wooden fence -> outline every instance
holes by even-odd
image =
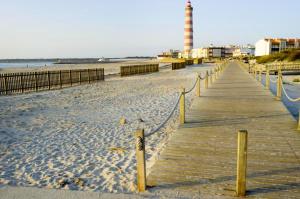
[[[184,62],[176,62],[172,63],[172,70],[176,70],[181,69],[186,67],[186,63]]]
[[[158,72],[159,70],[159,64],[149,64],[145,65],[139,65],[125,66],[121,66],[120,68],[120,72],[121,76],[126,76],[138,74],[143,74],[147,73]]]
[[[47,90],[63,88],[63,87],[76,85],[83,83],[89,83],[97,81],[101,81],[104,80],[104,68],[98,68],[96,69],[90,69],[70,70],[50,71],[32,72],[16,73],[0,74],[0,95],[7,95],[17,93],[23,93],[27,92]]]
[[[186,59],[185,62],[186,65],[193,65],[194,64],[194,60],[192,59]]]
[[[202,59],[200,58],[195,58],[194,60],[194,64],[202,64]]]

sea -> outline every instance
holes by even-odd
[[[54,64],[54,62],[17,62],[13,63],[0,63],[0,68],[21,68],[19,67],[23,68],[25,67],[30,68],[35,67],[50,66]]]
[[[45,61],[41,62],[35,61],[27,62],[29,61],[26,61],[22,62],[12,62],[6,63],[0,62],[0,68],[28,68],[41,67],[50,66],[54,65],[54,62],[49,61]],[[140,60],[142,59],[130,58],[113,58],[108,60],[111,62],[122,61],[131,61]]]

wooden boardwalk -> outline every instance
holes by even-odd
[[[148,190],[156,195],[166,195],[170,197],[205,198],[233,198],[235,193],[237,139],[238,130],[246,129],[249,133],[248,142],[247,196],[251,198],[300,198],[300,133],[296,129],[297,123],[280,101],[276,101],[275,97],[236,63],[231,62],[218,80],[207,90],[202,89],[202,96],[194,100],[191,109],[187,113],[186,118],[187,122],[178,129],[170,138],[165,148],[152,168],[147,180],[147,184],[153,187]]]

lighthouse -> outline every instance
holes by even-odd
[[[193,8],[190,0],[188,0],[186,4],[185,11],[185,20],[184,37],[184,56],[187,58],[189,58],[191,54],[191,50],[193,49]]]

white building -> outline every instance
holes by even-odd
[[[231,56],[235,57],[250,56],[254,56],[255,54],[255,48],[253,47],[239,47],[241,48],[237,48],[233,51],[233,55]]]
[[[291,39],[273,38],[266,38],[258,41],[255,46],[255,56],[260,56],[269,55],[273,53],[279,52],[283,50],[294,48],[300,48],[300,39],[296,38]]]

